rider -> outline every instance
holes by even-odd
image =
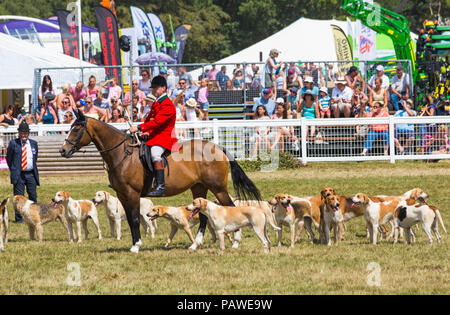
[[[174,104],[167,95],[167,80],[162,76],[158,75],[153,78],[151,84],[152,93],[157,99],[152,106],[150,111],[143,123],[137,126],[132,126],[128,131],[133,132],[141,131],[143,134],[148,134],[149,138],[146,145],[151,147],[151,159],[154,165],[157,186],[155,190],[150,193],[147,197],[160,197],[165,196],[164,165],[162,155],[166,149],[173,151],[177,143],[177,139],[174,130],[176,119],[176,110]]]

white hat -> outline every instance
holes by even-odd
[[[279,104],[279,103],[284,104],[284,99],[280,97],[276,99],[276,103]]]
[[[306,77],[304,81],[305,83],[309,83],[307,82],[312,83],[314,82],[314,81],[312,77]]]
[[[384,71],[384,67],[382,65],[378,65],[376,68],[376,71]]]
[[[319,91],[322,92],[326,93],[327,95],[328,93],[328,88],[324,86],[325,87],[321,87]]]
[[[190,107],[195,107],[197,104],[197,100],[196,102],[195,98],[191,98],[186,101],[186,105]]]

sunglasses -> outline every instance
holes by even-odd
[[[181,82],[178,84],[182,85],[186,84],[186,82]]]
[[[92,104],[92,102],[90,101],[86,101],[86,104]]]
[[[71,104],[68,102],[62,102],[62,104]]]
[[[70,114],[66,115],[64,115],[65,118],[69,118],[73,116]]]
[[[117,103],[117,101],[111,101],[111,103]]]
[[[373,109],[382,108],[379,106],[372,106]]]

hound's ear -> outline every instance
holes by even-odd
[[[74,112],[76,116],[78,121],[83,122],[87,121],[86,120],[86,118],[83,113],[80,109],[76,109],[75,111],[74,109]]]
[[[206,209],[208,201],[207,200],[202,198],[203,199],[200,199],[201,210],[202,209]]]
[[[0,211],[4,212],[3,211],[3,210],[6,206],[9,200],[9,197],[6,198],[1,202],[0,207]]]
[[[67,192],[63,192],[61,193],[65,199],[66,200],[68,200],[70,198],[70,194]]]
[[[370,201],[368,196],[364,194],[363,193],[363,198],[365,203],[368,204],[369,202]]]
[[[413,190],[411,194],[411,198],[415,200],[417,200],[419,195],[421,194],[419,194],[419,190],[420,189],[417,188],[413,189]]]
[[[104,191],[105,196],[105,200],[108,201],[109,201],[110,197],[110,193],[106,191]]]
[[[273,200],[268,201],[269,204],[273,206],[277,204],[277,199],[275,198],[271,199]]]

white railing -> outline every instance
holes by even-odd
[[[217,120],[190,122],[177,122],[176,131],[178,139],[201,139],[208,140],[223,146],[239,160],[254,159],[259,156],[261,152],[274,151],[288,151],[305,164],[309,162],[356,161],[384,160],[393,163],[398,160],[413,160],[450,159],[449,131],[450,127],[450,116],[422,117],[395,117],[391,116],[384,118],[307,119],[267,120],[237,120],[221,121]],[[31,137],[65,133],[70,130],[70,125],[49,125],[39,124],[30,126],[31,132]],[[386,139],[377,139],[369,146],[369,135],[364,130],[372,125],[385,125],[388,129],[385,133]],[[17,137],[17,126],[6,127],[0,127],[4,147],[10,139]],[[395,130],[399,124],[410,124],[410,132],[399,132]],[[128,123],[110,124],[121,130],[129,130]],[[311,126],[316,129],[315,136],[311,137]],[[361,155],[365,147],[370,147],[366,155]],[[267,133],[257,133],[258,129]]]

